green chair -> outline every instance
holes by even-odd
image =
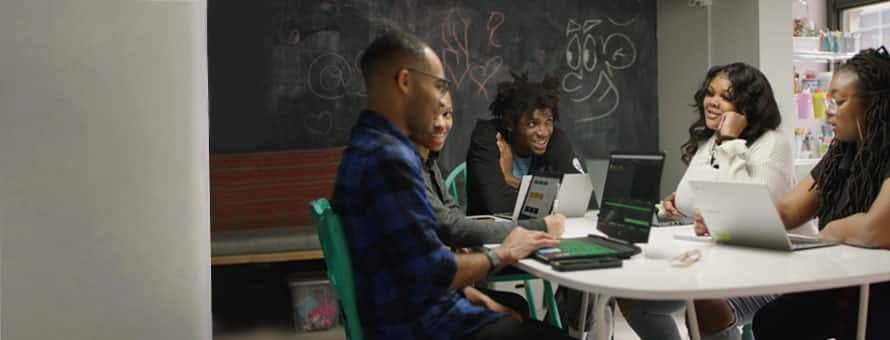
[[[455,167],[447,177],[445,181],[445,184],[452,197],[460,203],[459,196],[460,198],[456,180],[459,175],[464,183],[466,183],[467,178],[466,163],[467,162],[463,162],[456,167]]]
[[[353,273],[349,251],[339,218],[333,211],[327,199],[321,198],[308,203],[317,229],[327,269],[328,277],[335,289],[339,300],[340,310],[344,317],[345,323],[345,330],[347,338],[351,340],[359,340],[363,338],[356,302]]]
[[[502,282],[523,281],[526,297],[528,301],[530,310],[530,316],[535,319],[538,318],[536,310],[537,310],[533,293],[531,288],[530,281],[539,278],[527,273],[510,273],[508,274],[496,274],[489,277],[487,282]],[[459,197],[459,193],[456,180],[459,176],[465,184],[467,177],[466,163],[464,162],[454,168],[446,178],[445,185],[448,191],[457,202],[460,202]],[[550,282],[542,279],[544,288],[544,297],[546,300],[551,324],[562,329],[562,326],[554,296],[554,293]]]
[[[742,340],[754,340],[752,325],[753,324],[747,324],[743,327]]]

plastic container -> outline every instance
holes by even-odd
[[[824,101],[826,93],[820,89],[813,93],[812,94],[813,118],[818,119],[825,119],[825,110]]]
[[[338,302],[335,290],[327,279],[322,279],[317,276],[291,275],[288,279],[288,285],[290,289],[292,301],[294,326],[297,332],[303,332],[325,330],[339,325],[339,311]]]
[[[812,97],[809,89],[805,88],[802,92],[797,95],[798,113],[798,117],[801,119],[808,119],[812,117],[813,109]]]

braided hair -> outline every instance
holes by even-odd
[[[765,75],[755,67],[744,63],[734,63],[730,64],[714,66],[708,72],[701,86],[694,95],[695,102],[693,106],[699,118],[689,128],[689,140],[681,146],[682,153],[681,160],[688,165],[702,142],[707,140],[716,132],[706,126],[704,99],[707,94],[711,81],[718,76],[725,76],[730,82],[729,101],[733,103],[737,111],[746,115],[747,126],[738,137],[745,140],[748,146],[769,130],[774,130],[781,124],[781,115],[770,85]]]
[[[527,72],[520,75],[511,72],[514,80],[499,83],[497,89],[497,96],[488,108],[493,116],[502,120],[502,129],[512,129],[524,114],[530,113],[537,109],[545,109],[549,108],[552,113],[554,122],[559,120],[559,83],[557,79],[548,75],[540,82],[529,82]]]
[[[890,165],[886,158],[890,153],[890,56],[885,48],[867,49],[860,52],[840,68],[837,72],[849,72],[858,76],[859,96],[866,100],[865,109],[862,116],[862,140],[859,146],[856,141],[845,142],[835,138],[823,158],[824,170],[810,190],[818,188],[820,192],[820,212],[826,205],[834,203],[846,183],[849,183],[849,205],[837,208],[838,216],[847,216],[867,211],[879,193],[884,174],[888,173]],[[848,176],[839,172],[840,163],[846,154],[851,151],[855,153]]]

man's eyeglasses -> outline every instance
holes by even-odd
[[[424,75],[431,78],[435,80],[435,86],[439,93],[440,97],[444,96],[450,92],[451,82],[448,80],[426,72],[408,67],[403,68],[410,72],[419,74]]]

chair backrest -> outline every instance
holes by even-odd
[[[318,231],[319,238],[327,268],[328,277],[337,292],[341,310],[345,316],[345,328],[348,339],[353,340],[362,340],[362,332],[356,303],[354,283],[350,254],[339,218],[333,211],[327,199],[322,198],[309,202],[311,213]]]
[[[463,183],[466,183],[467,177],[466,162],[462,162],[452,170],[450,174],[446,178],[445,185],[454,200],[459,203],[461,202],[459,195],[459,191],[457,185],[456,177],[460,176]]]

